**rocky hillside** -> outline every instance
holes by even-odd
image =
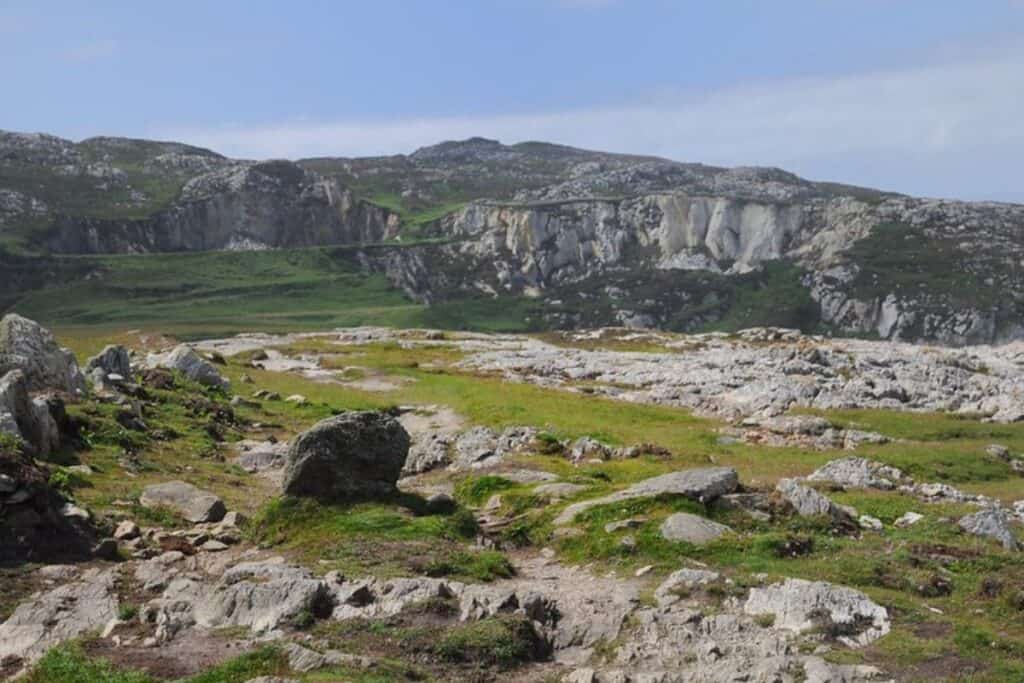
[[[598,153],[542,143],[507,145],[480,138],[442,144],[393,157],[254,162],[233,160],[183,144],[104,138],[74,143],[49,136],[0,133],[0,235],[9,243],[66,254],[182,251],[378,244],[361,257],[367,271],[382,272],[414,299],[426,303],[506,295],[536,300],[545,327],[570,328],[612,324],[690,331],[723,325],[773,324],[898,340],[928,340],[951,345],[999,342],[1024,337],[1023,206],[923,199],[836,184],[810,182],[779,169],[710,167],[647,157]]]

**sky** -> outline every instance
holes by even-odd
[[[537,140],[727,166],[778,166],[812,179],[845,182],[920,195],[1024,202],[1024,0],[383,0],[197,1],[153,2],[0,0],[0,129],[50,133],[74,139],[111,135],[180,140],[246,158],[403,154],[430,143],[479,135],[508,143]]]

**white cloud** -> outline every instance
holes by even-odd
[[[117,41],[106,39],[104,40],[98,40],[82,44],[64,51],[61,56],[66,60],[75,63],[84,63],[106,58],[113,56],[117,50]]]
[[[160,135],[207,146],[233,156],[252,157],[356,156],[406,152],[442,140],[480,135],[505,141],[544,140],[603,150],[660,155],[675,159],[725,165],[776,165],[814,177],[861,183],[910,192],[964,196],[1015,196],[1024,200],[1024,188],[1015,187],[1011,178],[991,175],[1024,153],[1024,48],[1017,48],[963,63],[943,63],[838,77],[779,80],[662,97],[653,101],[612,107],[517,115],[407,119],[383,121],[297,122],[251,126],[153,131]]]

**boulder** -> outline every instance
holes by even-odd
[[[73,354],[68,350],[59,346],[51,333],[36,322],[12,313],[0,318],[0,376],[12,370],[22,370],[29,391],[39,391],[54,390],[75,394],[86,390],[85,378]]]
[[[854,511],[836,504],[830,499],[814,489],[801,484],[795,479],[782,479],[777,483],[776,490],[798,515],[803,517],[828,516],[837,524],[848,525],[856,525],[853,519],[855,515]]]
[[[0,431],[21,438],[27,447],[30,453],[38,457],[45,457],[58,448],[60,443],[60,430],[51,410],[51,400],[58,412],[63,412],[63,406],[57,398],[50,399],[40,396],[32,397],[29,392],[29,384],[23,370],[13,370],[0,377]]]
[[[140,504],[147,508],[162,507],[170,509],[189,521],[196,523],[221,521],[227,511],[222,500],[215,495],[182,481],[172,481],[145,487],[140,499]]]
[[[733,532],[731,528],[703,517],[687,513],[675,513],[666,518],[659,530],[662,537],[667,540],[677,542],[685,542],[697,545],[702,545],[718,538],[725,534]]]
[[[230,382],[222,376],[213,364],[203,358],[190,346],[183,344],[164,354],[153,354],[148,357],[147,364],[150,368],[163,368],[180,372],[188,379],[203,385],[225,389],[230,388]]]
[[[131,364],[128,350],[122,345],[108,345],[98,354],[87,361],[85,368],[86,373],[91,374],[95,369],[100,369],[107,375],[114,374],[126,379],[131,377]]]
[[[321,421],[292,441],[288,453],[284,475],[283,492],[288,495],[312,497],[324,502],[336,502],[392,494],[396,489],[396,484],[406,460],[409,447],[409,435],[395,418],[380,412],[349,412]]]
[[[1006,550],[1017,551],[1022,548],[1011,528],[1011,517],[1009,513],[1001,508],[992,507],[961,518],[958,526],[963,530],[974,535],[995,539],[1000,542]]]
[[[831,461],[808,476],[808,481],[826,481],[845,488],[871,488],[885,490],[892,490],[901,484],[909,481],[908,477],[899,469],[860,457],[847,457]]]
[[[815,582],[791,578],[782,583],[752,589],[743,608],[747,615],[773,614],[775,618],[773,628],[798,632],[820,629],[840,642],[850,647],[864,646],[888,633],[891,626],[887,610],[869,599],[865,594],[850,588],[819,581]]]
[[[713,467],[678,471],[641,481],[631,487],[603,497],[579,502],[569,506],[553,521],[556,526],[569,524],[582,512],[597,506],[640,498],[652,498],[664,495],[677,495],[701,502],[708,503],[725,494],[735,491],[738,486],[738,477],[735,469],[724,467]]]

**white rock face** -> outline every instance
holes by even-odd
[[[885,635],[890,629],[890,622],[887,610],[873,602],[864,594],[853,589],[824,582],[813,582],[800,579],[787,579],[784,583],[752,589],[743,609],[749,615],[771,614],[775,616],[774,627],[801,633],[816,628],[834,629],[838,640],[851,647],[864,646]]]
[[[116,617],[118,604],[113,590],[118,573],[116,569],[103,570],[89,569],[81,577],[21,604],[6,622],[0,623],[0,661],[9,657],[18,658],[27,665],[38,659],[52,646],[92,630],[99,629]]]

